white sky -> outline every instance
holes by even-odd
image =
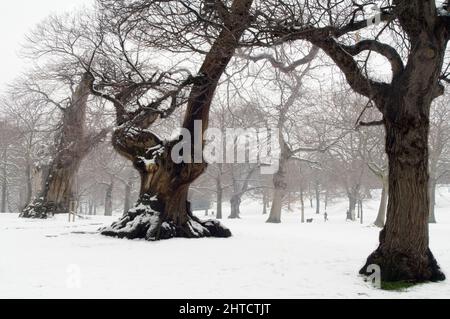
[[[73,10],[84,5],[88,6],[94,3],[94,0],[20,0],[6,1],[2,0],[0,3],[0,39],[1,43],[0,58],[0,91],[3,91],[5,84],[12,80],[24,70],[25,66],[18,56],[20,45],[24,40],[25,34],[29,32],[35,25],[47,17],[50,13],[60,13]]]

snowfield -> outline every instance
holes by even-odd
[[[228,239],[202,239],[198,240],[178,239],[155,242],[121,240],[102,236],[97,233],[98,228],[116,220],[117,216],[110,218],[95,216],[69,224],[67,216],[61,216],[47,221],[18,219],[17,214],[0,214],[0,298],[226,298],[398,298],[450,298],[450,281],[422,285],[400,292],[383,291],[375,288],[360,277],[358,271],[369,254],[376,248],[379,229],[370,225],[374,221],[378,205],[378,197],[364,203],[365,223],[345,222],[346,200],[336,200],[328,207],[329,222],[324,223],[323,216],[314,214],[314,210],[308,207],[307,218],[315,218],[312,224],[300,224],[299,208],[294,212],[284,212],[283,223],[278,225],[265,223],[266,216],[261,216],[262,206],[247,200],[242,206],[242,220],[223,220],[233,233],[233,237]],[[444,271],[450,279],[450,187],[441,187],[437,193],[437,214],[438,224],[430,226],[432,250]]]

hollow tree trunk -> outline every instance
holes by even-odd
[[[433,177],[432,179],[431,177],[429,185],[430,198],[429,219],[429,223],[436,223],[435,211],[436,199],[436,181]]]
[[[119,127],[115,132],[113,138],[114,146],[118,152],[133,162],[134,166],[139,172],[141,176],[141,184],[140,195],[137,205],[118,221],[111,226],[102,230],[102,234],[122,238],[144,238],[148,240],[157,240],[178,237],[196,238],[205,237],[231,237],[231,232],[217,221],[210,220],[203,222],[193,215],[188,198],[189,187],[205,170],[207,166],[205,162],[197,163],[177,162],[171,157],[173,151],[178,154],[179,141],[162,141],[154,134],[147,129],[157,119],[158,115],[144,112],[142,119],[138,116],[131,121],[118,120]],[[231,9],[231,15],[206,57],[203,64],[198,73],[202,77],[196,80],[192,87],[184,120],[183,128],[191,133],[189,153],[191,159],[196,155],[196,149],[192,145],[204,144],[204,133],[208,127],[209,109],[220,79],[234,54],[239,40],[250,20],[249,13],[252,0],[234,0]],[[193,134],[196,121],[202,121],[202,133],[200,137]],[[116,105],[116,109],[121,109],[121,105]]]
[[[376,220],[375,219],[374,225],[378,227],[383,228],[385,224],[386,212],[388,199],[388,195],[389,181],[387,177],[387,176],[383,178],[383,185],[381,197],[380,204]]]
[[[106,135],[106,131],[94,136],[85,136],[85,124],[87,103],[90,92],[92,80],[91,76],[85,74],[81,80],[79,85],[73,94],[70,105],[63,110],[62,128],[57,137],[56,153],[45,176],[45,184],[42,191],[36,197],[21,213],[21,217],[28,218],[46,218],[50,215],[63,213],[67,213],[69,209],[69,202],[74,195],[73,190],[74,180],[83,159],[88,153],[92,146],[100,141]]]

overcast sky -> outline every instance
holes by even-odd
[[[20,0],[6,1],[2,0],[0,3],[0,39],[1,43],[0,58],[0,92],[4,89],[5,84],[12,80],[21,73],[25,66],[19,58],[17,53],[20,49],[20,45],[23,41],[26,33],[51,13],[59,13],[67,11],[72,11],[81,6],[85,5],[90,6],[95,0]]]

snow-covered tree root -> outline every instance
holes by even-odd
[[[378,249],[373,252],[368,258],[366,263],[359,273],[366,276],[373,274],[373,269],[368,266],[375,265],[380,266],[381,274],[381,280],[384,282],[407,282],[415,284],[425,282],[433,282],[442,281],[446,278],[429,248],[426,250],[425,254],[413,253],[409,250],[407,254],[399,250],[398,251],[390,252],[384,251],[385,247],[383,245],[383,231],[382,231],[380,240],[381,244]]]
[[[185,238],[200,238],[211,237],[226,238],[231,237],[231,231],[217,221],[213,220],[201,221],[189,211],[186,220],[180,223],[170,219],[164,212],[164,204],[155,197],[151,197],[146,195],[138,203],[138,205],[126,213],[121,219],[110,226],[101,230],[102,235],[121,238],[134,239],[144,239],[150,241],[164,240],[178,237]],[[185,206],[189,207],[189,204]]]
[[[53,215],[49,212],[54,212],[58,211],[58,208],[53,204],[47,203],[42,199],[44,198],[36,198],[38,199],[34,199],[21,213],[20,216],[21,218],[40,219],[46,219],[51,215]]]

